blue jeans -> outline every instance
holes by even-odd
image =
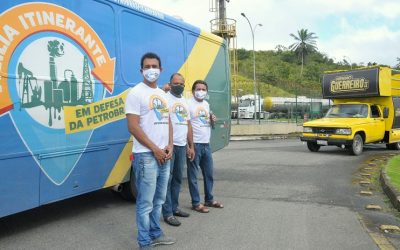
[[[205,202],[213,202],[213,196],[212,192],[213,186],[213,162],[211,149],[209,144],[201,143],[194,143],[195,151],[195,159],[192,161],[187,160],[187,167],[188,165],[187,173],[188,177],[189,189],[192,201],[192,206],[196,206],[200,204],[200,195],[197,181],[197,177],[199,169],[201,169],[203,177],[204,185]]]
[[[170,177],[169,179],[166,200],[162,208],[163,218],[167,218],[173,215],[173,212],[179,211],[179,195],[181,187],[182,179],[182,174],[186,160],[187,156],[186,155],[187,149],[186,151],[186,146],[178,146],[174,145],[173,150],[173,155],[171,161]]]
[[[152,152],[144,153],[134,153],[133,169],[135,174],[136,180],[137,195],[136,202],[136,220],[138,231],[138,242],[140,247],[150,245],[152,240],[157,238],[163,235],[160,225],[160,217],[162,205],[165,201],[170,169],[170,161],[168,161],[163,165],[159,166]]]

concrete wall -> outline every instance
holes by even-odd
[[[231,134],[232,136],[255,135],[278,135],[294,133],[298,132],[302,132],[302,126],[300,125],[296,125],[296,123],[266,123],[262,124],[244,124],[242,125],[232,124],[231,129]]]

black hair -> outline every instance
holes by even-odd
[[[173,73],[170,78],[170,83],[171,83],[174,76],[177,75],[181,77],[182,77],[183,80],[185,80],[183,76],[181,76],[183,75],[177,72],[175,73]]]
[[[194,92],[196,88],[196,85],[199,84],[204,84],[206,87],[207,92],[208,90],[208,86],[206,82],[202,80],[197,80],[193,83],[192,88],[192,92]]]
[[[161,61],[160,57],[156,54],[152,52],[148,52],[144,54],[141,59],[141,69],[143,68],[143,64],[145,59],[157,59],[159,63],[160,69],[161,67]]]

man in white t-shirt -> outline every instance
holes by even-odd
[[[193,98],[188,100],[191,119],[190,121],[193,129],[193,137],[195,152],[194,160],[188,160],[187,163],[188,168],[187,170],[189,189],[192,201],[192,209],[198,212],[207,213],[210,211],[207,207],[223,208],[223,205],[215,200],[213,194],[213,186],[214,182],[213,175],[213,163],[212,152],[210,147],[211,127],[216,119],[215,115],[211,115],[208,102],[204,100],[208,92],[208,86],[206,82],[201,80],[196,80],[192,87]],[[200,168],[203,175],[204,185],[204,192],[205,196],[204,201],[204,205],[200,203],[200,195],[197,180],[196,179]]]
[[[185,81],[182,75],[178,73],[174,73],[171,77],[168,86],[169,91],[167,94],[169,105],[171,122],[173,126],[173,145],[174,143],[173,153],[171,161],[171,174],[168,185],[166,200],[162,208],[162,214],[166,223],[173,226],[178,226],[181,224],[175,216],[182,217],[187,217],[190,215],[179,208],[179,196],[182,180],[182,174],[187,158],[193,160],[194,156],[194,151],[192,131],[190,120],[189,108],[185,99],[182,94],[185,87]]]
[[[126,100],[125,109],[129,132],[134,136],[133,149],[133,170],[135,174],[137,191],[136,204],[136,220],[138,231],[138,242],[140,249],[147,249],[157,245],[166,245],[173,244],[175,240],[164,235],[160,225],[160,218],[162,205],[165,201],[166,194],[170,170],[170,160],[173,151],[172,130],[172,126],[170,122],[168,103],[165,93],[157,85],[157,81],[161,71],[161,61],[157,54],[151,53],[147,53],[142,56],[141,63],[141,72],[144,78],[143,81],[130,90]]]

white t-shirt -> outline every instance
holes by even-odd
[[[208,102],[204,100],[201,102],[196,101],[193,97],[187,101],[189,108],[191,120],[190,120],[193,130],[193,143],[209,143],[211,134],[209,106]]]
[[[188,124],[188,120],[190,120],[189,108],[185,98],[184,97],[178,98],[169,92],[167,95],[169,106],[171,120],[173,127],[173,144],[177,146],[185,146],[187,143]]]
[[[134,114],[140,116],[140,126],[148,138],[161,149],[163,149],[168,145],[169,139],[169,118],[168,101],[164,92],[164,91],[158,88],[152,88],[142,82],[131,89],[126,99],[125,110],[125,114]],[[135,153],[150,152],[152,151],[135,139],[134,142],[132,151]]]

